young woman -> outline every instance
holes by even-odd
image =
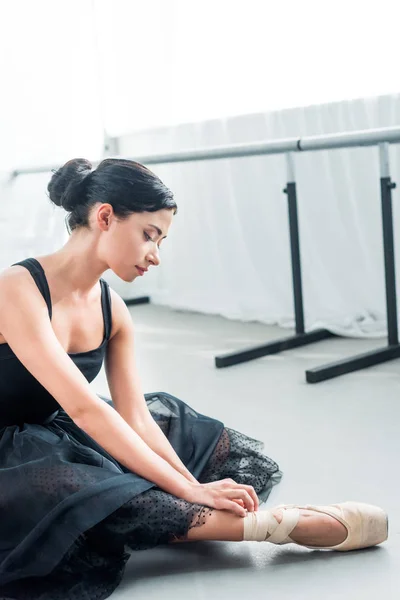
[[[69,241],[55,253],[16,262],[0,274],[0,597],[36,600],[107,598],[119,584],[131,551],[182,541],[209,540],[250,540],[300,544],[308,547],[347,550],[379,544],[387,539],[387,514],[380,508],[360,503],[346,503],[321,507],[286,505],[267,510],[258,510],[282,475],[277,464],[261,452],[265,444],[224,426],[222,422],[201,414],[176,397],[163,392],[143,394],[134,361],[134,328],[126,304],[101,276],[108,268],[128,283],[160,264],[160,247],[167,236],[177,210],[171,191],[146,167],[130,160],[106,159],[94,171],[88,161],[75,158],[54,173],[48,187],[51,202],[68,210]],[[100,370],[104,359],[111,399],[96,395],[90,385]]]

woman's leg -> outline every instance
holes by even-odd
[[[347,536],[347,529],[336,519],[328,515],[305,509],[300,509],[300,518],[297,525],[290,535],[293,540],[300,544],[315,546],[332,546],[343,542]],[[171,543],[205,540],[236,541],[243,541],[244,532],[243,518],[235,515],[228,511],[215,509],[208,517],[206,522],[203,525],[189,529],[186,539],[173,540]],[[272,511],[279,523],[282,519],[282,511],[279,509]]]

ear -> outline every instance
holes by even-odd
[[[101,210],[98,214],[98,218],[100,225],[101,229],[105,230],[109,225],[110,220],[110,216],[109,212],[106,211],[108,210]]]

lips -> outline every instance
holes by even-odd
[[[143,275],[147,270],[147,268],[145,269],[141,268],[137,266],[136,265],[137,271],[138,269],[139,274]]]

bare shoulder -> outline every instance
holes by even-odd
[[[0,330],[12,351],[22,364],[74,420],[77,420],[98,402],[98,397],[90,393],[89,384],[85,377],[65,351],[55,334],[49,319],[47,306],[43,297],[34,280],[27,270],[28,279],[23,273],[15,274],[8,272],[2,272],[0,276]]]
[[[17,265],[0,271],[0,333],[6,340],[4,320],[8,321],[10,317],[11,313],[19,309],[22,310],[33,320],[37,314],[48,316],[48,311],[46,303],[35,281],[28,270],[21,265]]]
[[[7,267],[1,270],[0,271],[0,282],[7,282],[32,279],[32,277],[27,269],[21,265],[16,265],[11,267]]]
[[[16,266],[6,268],[0,271],[0,302],[1,299],[5,300],[9,293],[17,292],[23,289],[38,296],[42,297],[38,288],[28,269],[20,265],[14,265]]]

